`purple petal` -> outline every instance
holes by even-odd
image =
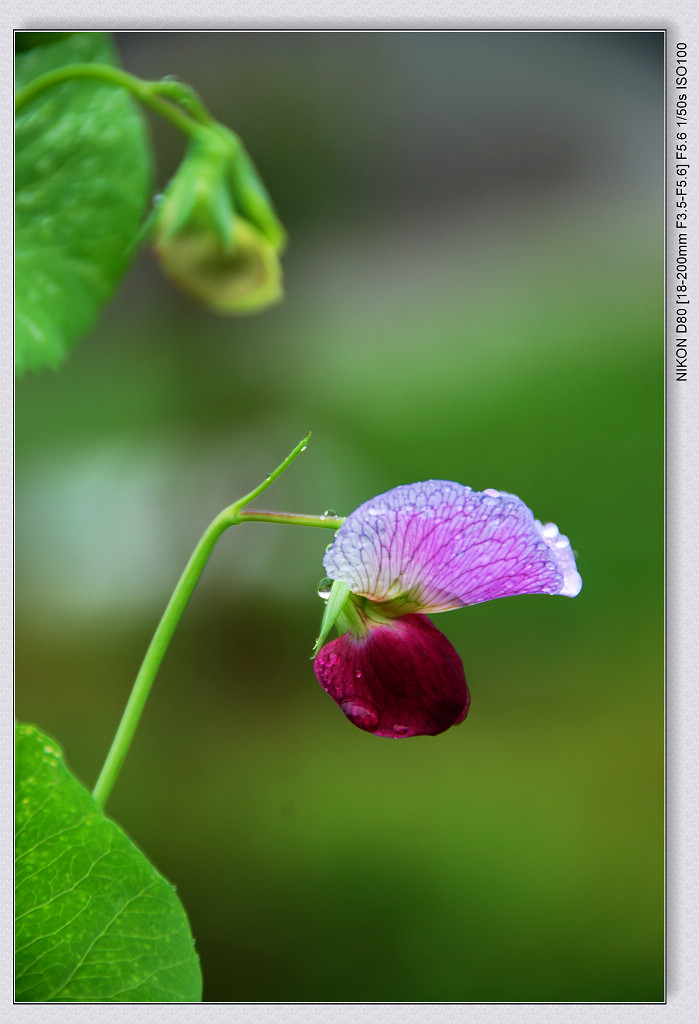
[[[323,647],[315,658],[314,667],[319,683],[355,725],[376,735],[395,738],[419,735],[435,735],[460,722],[467,716],[470,699],[461,659],[449,641],[424,615],[409,614],[389,624],[372,624],[363,639],[347,633]]]
[[[478,493],[461,484],[447,481],[429,481],[395,488],[361,505],[343,524],[323,560],[328,577],[345,581],[352,592],[380,603],[403,598],[405,611],[442,611],[505,596],[536,593],[576,596],[583,586],[568,538],[560,534],[555,524],[541,524],[519,497],[490,489]]]

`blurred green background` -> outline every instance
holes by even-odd
[[[176,885],[189,914],[203,963],[206,999],[246,1001],[649,1001],[663,998],[663,229],[663,38],[662,33],[117,33],[123,66],[149,78],[173,73],[198,89],[214,114],[243,137],[290,233],[284,304],[250,319],[217,319],[172,291],[144,252],[101,320],[60,370],[20,382],[16,402],[16,712],[56,736],[79,778],[94,783],[148,641],[176,579],[203,528],[222,507],[249,490],[312,428],[310,449],[260,502],[264,508],[347,514],[367,498],[399,484],[437,477],[514,492],[571,537],[585,585],[575,601],[534,596],[500,600],[436,617],[463,657],[473,701],[466,723],[438,737],[389,742],[354,729],[317,685],[309,658],[323,608],[317,596],[326,532],[251,524],[223,535],[172,643],[108,810]],[[183,142],[168,125],[152,122],[160,189],[182,156]]]

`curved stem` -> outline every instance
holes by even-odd
[[[266,489],[294,460],[305,449],[310,433],[270,475],[254,490],[221,512],[206,529],[188,562],[172,594],[146,653],[115,736],[92,795],[99,806],[103,809],[113,787],[129,748],[156,675],[177,625],[210,555],[219,537],[228,527],[246,522],[267,522],[337,529],[345,520],[341,517],[324,515],[318,516],[269,511],[243,512],[244,507]]]
[[[162,83],[145,81],[118,68],[110,65],[94,63],[75,63],[58,68],[39,76],[17,91],[15,99],[15,114],[20,111],[37,96],[45,90],[72,80],[89,79],[105,82],[127,89],[143,104],[170,121],[186,134],[193,136],[199,134],[204,126],[201,122],[183,111],[175,103],[161,97],[158,92],[169,92],[169,89],[162,90]],[[193,110],[198,118],[204,110],[200,103],[194,103]]]
[[[98,805],[103,808],[112,789],[129,748],[156,675],[175,629],[212,550],[221,533],[230,525],[224,511],[213,521],[202,536],[176,586],[151,641],[134,684],[131,694],[109,752],[92,794]]]
[[[209,113],[195,91],[184,83],[170,78],[149,83],[153,93],[169,99],[177,104],[198,121],[207,126],[214,126],[216,122]]]

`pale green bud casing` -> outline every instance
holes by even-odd
[[[253,166],[236,137],[225,129],[206,130],[191,143],[186,157],[169,186],[157,214],[154,229],[154,248],[165,274],[184,291],[213,311],[223,314],[252,313],[276,303],[283,297],[282,274],[278,253],[285,239],[284,230],[278,222]],[[237,199],[232,186],[234,169],[243,155],[245,160],[248,200]]]

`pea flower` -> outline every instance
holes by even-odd
[[[345,520],[325,554],[324,566],[328,575],[326,608],[313,667],[320,683],[354,725],[379,736],[398,737],[437,734],[464,720],[469,709],[470,697],[462,662],[454,647],[423,613],[436,613],[507,596],[538,593],[575,597],[583,586],[569,541],[552,522],[543,526],[519,497],[492,489],[477,493],[467,486],[447,481],[431,481],[399,486],[362,504]],[[333,624],[341,635],[323,646]]]

